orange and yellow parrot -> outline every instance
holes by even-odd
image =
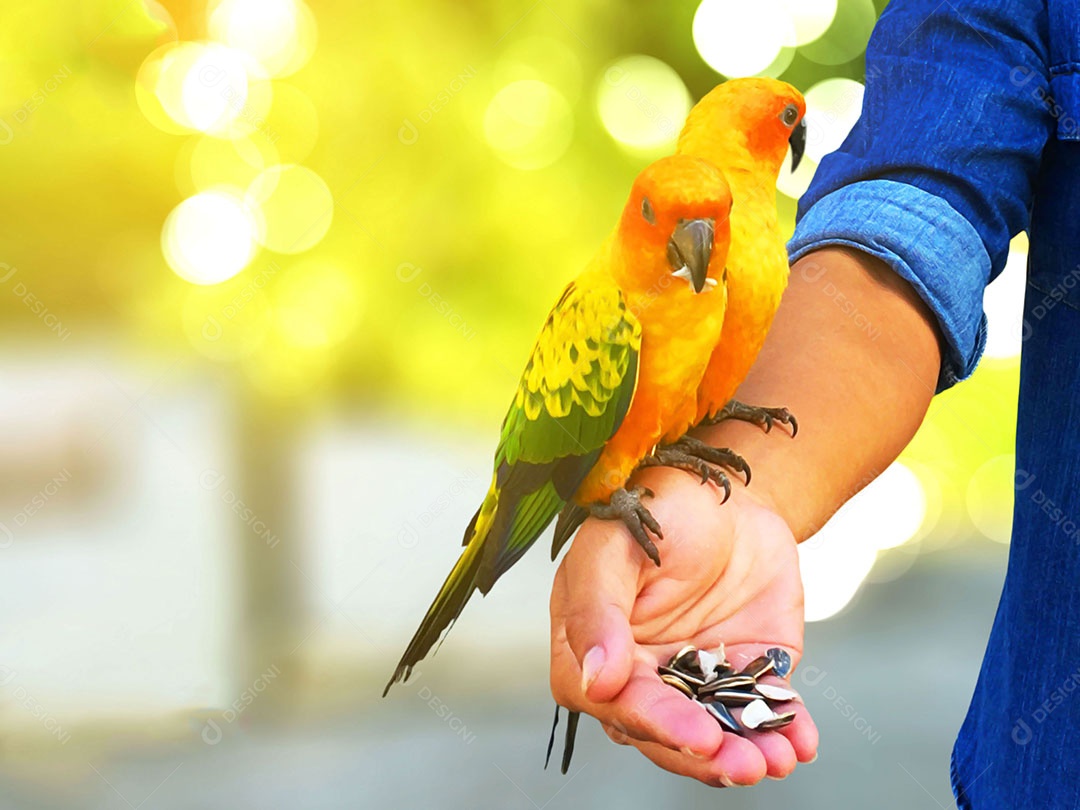
[[[805,103],[798,89],[774,79],[732,79],[710,91],[690,112],[677,144],[677,154],[703,158],[722,171],[734,197],[730,219],[730,245],[726,267],[727,304],[722,331],[697,391],[695,425],[713,423],[733,417],[771,428],[774,421],[791,424],[793,436],[799,425],[787,409],[749,406],[732,399],[760,351],[788,280],[788,258],[778,223],[775,200],[776,182],[790,144],[793,171],[802,157],[806,146]],[[688,435],[656,448],[644,462],[696,470],[730,490],[730,484],[720,469],[705,473],[693,463],[704,461],[741,471],[750,481],[750,468],[742,458],[727,449],[714,448]],[[570,503],[559,517],[552,548],[552,559],[589,513]],[[580,713],[570,711],[561,771],[568,770]]]
[[[631,474],[660,441],[673,442],[697,421],[696,391],[712,350],[721,336],[726,301],[725,266],[728,249],[731,196],[723,175],[705,160],[675,155],[653,163],[637,177],[618,224],[581,275],[566,288],[544,324],[502,426],[490,489],[464,535],[464,550],[415,633],[384,692],[407,676],[461,612],[474,590],[486,594],[500,576],[516,562],[568,502],[601,518],[620,519],[658,564],[658,556],[645,528],[660,537],[662,531],[640,500],[646,490],[625,488]]]
[[[709,424],[733,417],[771,428],[774,421],[791,425],[793,436],[799,424],[786,408],[749,406],[732,399],[759,354],[788,281],[788,257],[778,223],[775,199],[776,182],[790,144],[793,170],[797,167],[806,147],[805,100],[799,91],[783,81],[765,78],[732,79],[711,90],[691,111],[678,139],[677,153],[702,158],[721,169],[732,190],[731,242],[727,268],[728,305],[720,340],[714,350],[698,392],[697,422]],[[733,461],[730,453],[712,448],[688,436],[675,447],[661,449],[660,458],[676,462],[684,454],[728,465]]]
[[[732,79],[714,88],[691,111],[678,140],[677,153],[702,158],[720,169],[732,190],[733,203],[730,221],[731,242],[725,283],[728,299],[723,328],[697,392],[697,409],[693,424],[708,424],[734,417],[771,428],[774,421],[790,424],[794,435],[798,421],[784,408],[752,407],[731,399],[759,353],[788,280],[787,252],[778,224],[775,200],[777,178],[790,144],[793,170],[801,158],[806,144],[805,104],[801,93],[786,82],[770,79]],[[738,455],[725,448],[714,448],[691,436],[669,437],[642,462],[684,468],[716,481],[730,495],[730,484],[722,467],[744,473],[749,484],[750,466]],[[552,560],[590,513],[572,502],[561,512],[552,544]],[[707,471],[699,466],[702,461],[720,466]]]

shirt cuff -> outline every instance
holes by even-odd
[[[882,260],[912,285],[937,318],[946,344],[936,391],[941,392],[973,373],[986,343],[986,318],[982,311],[983,292],[989,280],[992,262],[976,229],[945,200],[909,184],[888,180],[859,181],[830,193],[811,206],[798,223],[788,247],[791,263],[812,251],[828,246],[844,246],[863,251]]]

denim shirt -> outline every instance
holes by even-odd
[[[789,248],[793,260],[826,245],[845,245],[876,255],[912,284],[937,318],[944,341],[939,391],[972,373],[984,346],[983,288],[1003,269],[1011,236],[1026,229],[1030,237],[1017,433],[1014,524],[1005,584],[974,696],[953,752],[952,781],[959,808],[1080,808],[1080,748],[1074,736],[1080,725],[1080,0],[891,0],[868,46],[866,88],[861,119],[839,150],[826,158],[800,204],[799,221]]]

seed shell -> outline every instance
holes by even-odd
[[[774,661],[774,673],[782,678],[786,678],[791,670],[791,658],[789,653],[781,648],[774,647],[767,650],[765,654]]]
[[[760,656],[752,661],[743,669],[741,674],[749,676],[755,679],[759,678],[773,670],[775,666],[775,662],[770,656]]]
[[[768,706],[764,700],[757,699],[750,703],[744,708],[740,718],[741,724],[748,729],[756,729],[763,723],[775,719],[776,715]]]
[[[660,675],[661,681],[668,685],[673,687],[680,691],[687,697],[692,699],[695,697],[693,689],[678,676],[665,673]]]
[[[789,724],[794,720],[796,712],[787,712],[785,713],[775,714],[773,719],[763,721],[758,725],[758,729],[765,730],[771,730],[781,728]]]
[[[760,695],[768,700],[779,702],[795,700],[799,700],[800,696],[793,690],[771,684],[763,683],[758,683],[754,688]]]
[[[711,702],[707,702],[703,704],[708,712],[719,722],[722,727],[731,732],[741,734],[742,728],[735,719],[728,708],[721,703]]]

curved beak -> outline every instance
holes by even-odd
[[[805,117],[797,124],[789,138],[789,142],[792,153],[791,171],[794,172],[798,166],[805,152],[807,137],[807,127]]]
[[[707,274],[712,252],[714,235],[714,220],[709,218],[680,221],[668,241],[667,258],[673,269],[673,275],[688,281],[697,294],[708,286]]]

